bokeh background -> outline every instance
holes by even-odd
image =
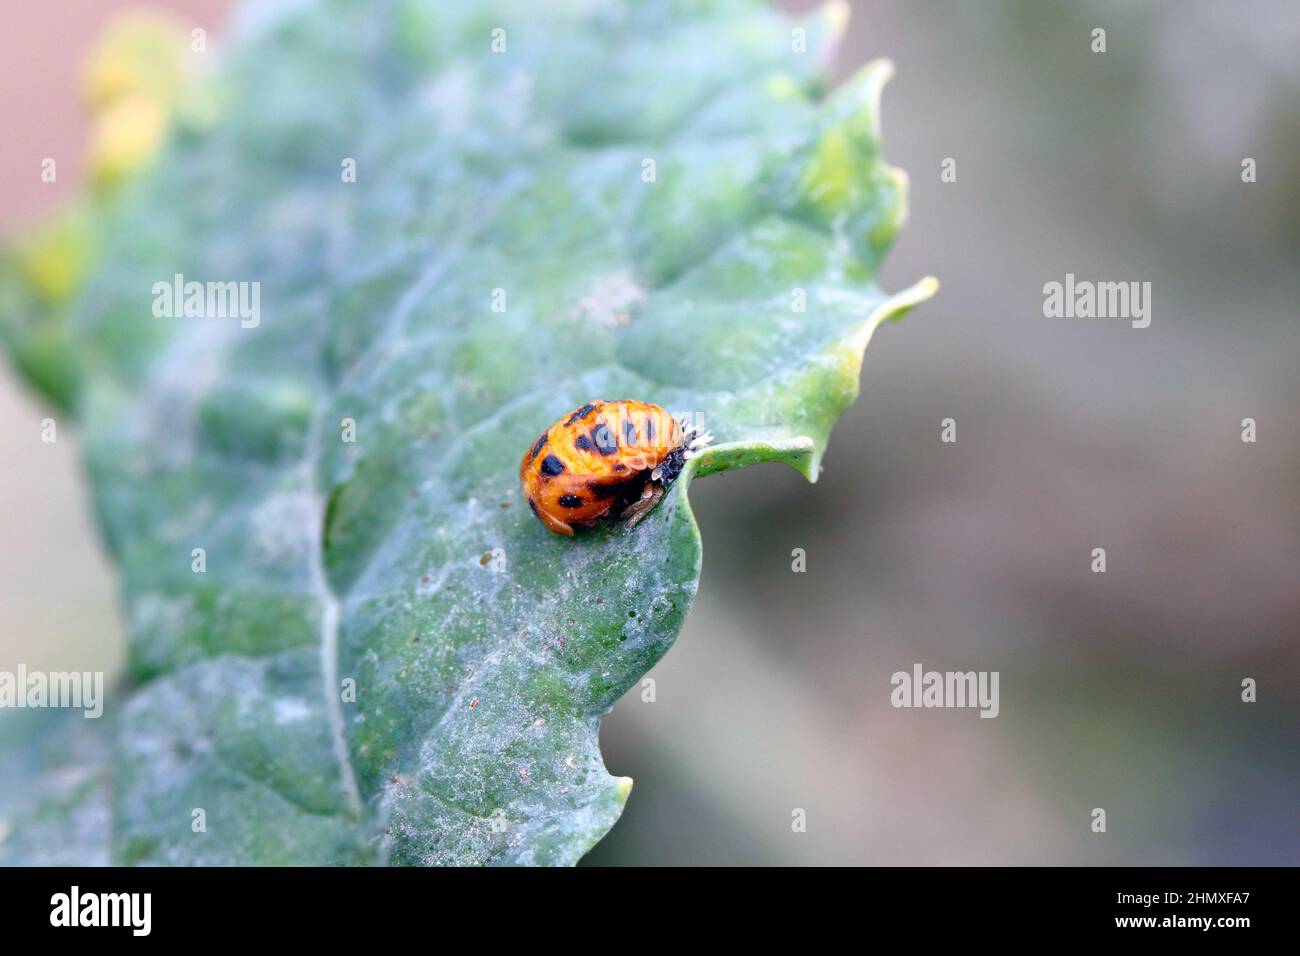
[[[1300,141],[1300,22],[1292,2],[1086,2],[858,1],[835,72],[843,77],[872,57],[889,56],[899,66],[884,105],[886,156],[912,174],[911,217],[882,275],[891,290],[933,273],[943,282],[938,298],[877,333],[864,364],[861,396],[836,427],[819,484],[771,464],[696,482],[691,494],[706,546],[700,594],[676,646],[654,672],[655,702],[634,689],[605,722],[601,738],[610,771],[637,779],[623,820],[587,860],[592,863],[1300,864]],[[0,667],[119,669],[125,654],[113,577],[90,517],[74,434],[40,442],[42,408],[5,368],[0,384]],[[86,135],[77,95],[78,65],[117,2],[58,0],[7,10],[0,40],[0,229],[18,231],[76,188]],[[1000,671],[1001,715],[981,721],[972,710],[893,710],[888,677],[919,662],[928,669]],[[1152,282],[1153,323],[1043,317],[1043,283],[1079,279]],[[159,2],[207,31],[218,52],[225,1]],[[41,157],[59,158],[59,183],[40,183]],[[1092,548],[1107,548],[1107,574],[1090,572]],[[1258,703],[1240,701],[1242,678],[1258,680]],[[1091,833],[1091,808],[1107,809],[1107,833]],[[957,443],[940,442],[941,420],[957,420]],[[1258,421],[1258,442],[1240,441],[1244,417]],[[1241,182],[1242,158],[1256,159],[1258,182]],[[806,549],[807,573],[791,572],[791,549]],[[1107,30],[1107,52],[1090,51],[1093,28]],[[943,159],[956,160],[957,182],[940,182]],[[793,809],[806,810],[807,832],[791,832]]]

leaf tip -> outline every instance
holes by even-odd
[[[872,311],[858,331],[850,340],[849,347],[857,355],[859,363],[874,330],[883,322],[901,319],[905,315],[915,306],[933,297],[939,289],[939,280],[933,276],[926,276],[909,287],[891,296]]]
[[[615,779],[615,793],[620,805],[625,805],[633,786],[633,778],[626,776],[622,776]]]
[[[875,89],[881,88],[892,79],[896,71],[896,66],[893,60],[887,57],[882,57],[868,62],[864,68],[864,72],[873,77]]]
[[[872,310],[859,328],[842,341],[835,351],[840,360],[848,397],[844,407],[856,398],[864,353],[876,328],[884,322],[900,319],[915,306],[935,295],[939,288],[939,280],[933,276],[926,276],[909,287],[891,296]],[[814,448],[807,460],[795,466],[812,483],[816,482],[825,448],[825,441]]]

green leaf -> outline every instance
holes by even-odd
[[[116,863],[573,864],[616,823],[632,784],[605,771],[597,743],[600,718],[669,650],[696,593],[702,546],[687,497],[692,478],[759,461],[785,461],[815,480],[832,423],[856,396],[862,353],[874,328],[933,293],[933,279],[890,297],[873,283],[879,261],[904,216],[904,179],[878,155],[878,96],[889,66],[876,63],[824,100],[822,72],[841,8],[795,23],[751,2],[497,3],[401,2],[379,10],[372,3],[326,3],[248,26],[233,41],[220,77],[224,114],[202,130],[175,134],[160,161],[99,214],[103,255],[72,309],[79,419],[101,522],[120,567],[131,638],[131,689],[113,702],[110,855]],[[528,512],[517,485],[521,453],[557,417],[591,399],[626,396],[694,414],[716,437],[643,523],[554,537]],[[260,282],[260,320],[155,317],[154,283],[185,280]],[[356,182],[339,175],[344,160],[356,160]],[[194,809],[204,809],[207,832],[193,832]]]

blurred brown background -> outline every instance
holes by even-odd
[[[899,67],[884,104],[886,156],[912,174],[912,215],[883,274],[890,290],[935,273],[944,285],[937,299],[877,334],[864,364],[861,398],[838,424],[817,486],[774,464],[701,481],[691,488],[706,547],[700,595],[677,645],[655,672],[656,702],[629,693],[601,733],[610,771],[637,778],[624,819],[588,859],[605,863],[1298,863],[1300,684],[1300,170],[1300,22],[1291,3],[949,2],[857,2],[837,73],[887,54]],[[41,407],[6,374],[0,381],[0,603],[0,667],[114,666],[122,657],[112,580],[90,522],[73,434],[40,443]],[[61,1],[10,11],[0,45],[3,74],[0,226],[12,232],[73,188],[84,141],[75,72],[113,3]],[[891,708],[889,674],[918,662],[937,670],[1000,670],[1001,716]],[[1043,284],[1077,278],[1153,283],[1153,324],[1140,331],[1119,320],[1043,318]],[[218,53],[223,2],[160,3],[206,29]],[[59,158],[58,186],[39,182],[41,157]],[[1091,808],[1107,808],[1108,833],[1090,833]],[[1241,679],[1259,681],[1259,703],[1240,702]],[[1107,548],[1108,573],[1090,573],[1092,548]],[[1258,420],[1258,443],[1240,442],[1242,418]],[[956,418],[958,442],[940,443],[940,421]],[[1107,53],[1090,52],[1092,28],[1107,29]],[[1258,161],[1258,183],[1241,182],[1242,158]],[[794,547],[807,550],[808,573],[790,572]],[[807,811],[807,833],[791,832],[791,809]],[[940,163],[955,158],[957,182],[940,182]]]

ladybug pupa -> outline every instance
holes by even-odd
[[[552,424],[524,454],[520,468],[521,491],[535,515],[554,533],[573,536],[575,524],[590,527],[609,514],[626,521],[630,529],[656,506],[663,494],[681,472],[685,464],[710,442],[710,436],[654,404],[633,400],[589,402]]]

